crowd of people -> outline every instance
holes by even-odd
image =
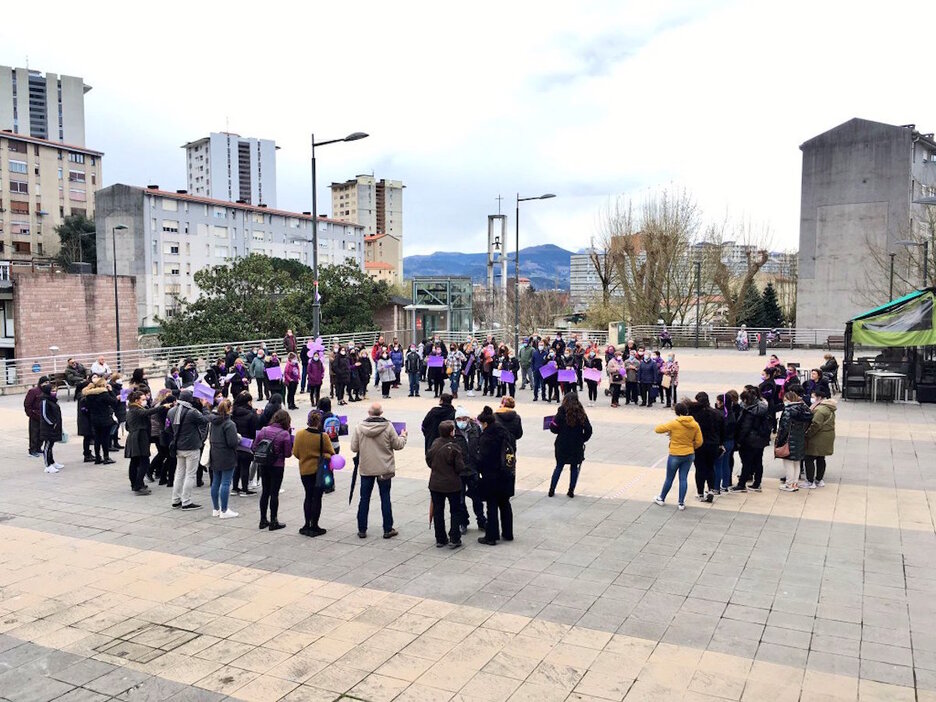
[[[782,461],[786,473],[780,480],[779,489],[787,492],[824,487],[826,459],[834,450],[836,402],[831,398],[829,377],[837,368],[834,358],[827,353],[824,366],[810,370],[807,381],[802,383],[797,364],[783,365],[775,354],[771,356],[758,384],[746,385],[740,395],[735,389],[719,394],[713,407],[708,393],[697,393],[694,399],[677,402],[674,408],[675,418],[655,426],[655,432],[669,435],[669,452],[664,483],[654,502],[663,506],[674,481],[678,476],[678,509],[684,509],[690,468],[695,467],[696,500],[713,503],[715,496],[762,491],[765,449],[773,444],[774,456]],[[741,464],[740,474],[733,483],[736,451]]]
[[[703,391],[690,400],[678,400],[679,367],[670,344],[665,360],[659,350],[649,351],[633,343],[605,348],[574,338],[529,336],[516,354],[490,336],[482,342],[443,343],[438,335],[405,349],[395,337],[388,345],[382,336],[373,344],[299,345],[290,330],[283,339],[285,362],[261,345],[246,352],[230,345],[215,363],[201,366],[188,357],[172,367],[156,390],[142,368],[136,368],[125,382],[101,357],[88,369],[70,358],[64,373],[77,401],[77,429],[85,463],[114,464],[113,452],[124,451],[131,491],[138,496],[151,495],[154,482],[171,490],[171,507],[186,511],[201,509],[194,492],[209,474],[212,515],[223,519],[238,518],[229,498],[258,495],[259,529],[280,530],[279,499],[287,458],[296,458],[304,491],[302,535],[316,537],[327,532],[320,525],[323,496],[334,489],[333,462],[340,461],[341,438],[349,435],[355,481],[360,481],[357,521],[358,537],[367,538],[369,506],[375,486],[379,495],[383,539],[396,537],[391,499],[396,453],[407,444],[407,431],[384,418],[382,402],[370,402],[366,418],[351,430],[331,407],[367,399],[369,388],[379,385],[383,401],[406,380],[410,396],[420,396],[423,382],[438,401],[421,422],[425,459],[429,471],[430,509],[437,547],[460,547],[473,515],[485,546],[512,540],[517,447],[524,431],[514,396],[529,385],[535,401],[561,403],[544,427],[554,434],[555,465],[547,494],[553,498],[566,465],[569,469],[567,496],[573,499],[592,426],[580,397],[593,407],[601,383],[607,379],[612,408],[624,404],[674,407],[676,418],[655,428],[671,437],[665,483],[656,501],[661,506],[678,475],[679,509],[684,508],[690,467],[695,466],[696,499],[711,503],[716,496],[762,489],[764,449],[772,443],[786,468],[781,490],[824,487],[825,458],[833,451],[836,407],[828,379],[838,370],[832,355],[802,383],[796,363],[784,365],[772,355],[757,384],[719,394],[713,404]],[[48,474],[65,467],[54,459],[54,444],[67,439],[54,383],[45,375],[25,396],[30,455],[43,458]],[[476,390],[499,401],[495,409],[486,404],[476,417],[457,402],[460,389],[473,398]],[[294,428],[291,412],[306,392],[312,405],[303,428]],[[735,452],[742,466],[735,481]]]

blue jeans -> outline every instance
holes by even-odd
[[[460,379],[460,373],[454,373],[449,377],[450,383],[450,390],[453,395],[457,395],[459,387]]]
[[[308,369],[308,363],[302,364],[301,375],[300,388],[300,392],[302,393],[306,392],[307,377]]]
[[[544,382],[540,374],[538,369],[532,371],[532,380],[534,396],[534,399],[538,398],[542,391],[545,400],[545,393]]]
[[[412,395],[418,395],[419,391],[419,387],[420,377],[418,372],[408,372],[409,382],[409,393]]]
[[[678,490],[679,504],[684,504],[686,494],[688,485],[687,480],[688,473],[694,461],[694,454],[690,454],[685,456],[679,456],[669,455],[666,470],[666,477],[660,494],[660,498],[665,500],[666,496],[670,489],[677,472],[679,476],[679,485]]]
[[[228,500],[234,471],[234,467],[223,471],[213,471],[210,492],[213,508],[216,510],[227,511],[228,507]]]
[[[579,476],[580,469],[580,465],[570,464],[570,479],[568,492],[574,492],[575,487]],[[550,492],[554,492],[556,488],[565,464],[558,464],[554,470],[551,479],[550,488]]]
[[[733,439],[725,439],[723,445],[725,450],[723,454],[716,459],[715,466],[715,486],[722,489],[726,489],[731,486],[732,480],[730,461],[735,443]]]
[[[357,517],[359,533],[367,532],[369,505],[375,482],[377,483],[380,498],[383,527],[383,532],[387,534],[393,527],[393,521],[391,501],[390,496],[392,479],[378,480],[376,476],[365,476],[361,475],[360,499]]]

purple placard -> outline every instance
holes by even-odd
[[[406,431],[406,422],[391,422],[394,428],[398,435],[402,434],[402,432]]]
[[[543,430],[549,430],[552,423],[554,419],[554,415],[552,416],[548,416],[543,418]]]
[[[239,446],[246,449],[252,449],[253,439],[246,437],[242,437],[239,442]]]
[[[347,425],[348,423],[348,417],[345,415],[339,415],[338,418],[341,425]]]
[[[544,380],[556,374],[558,369],[554,362],[550,362],[539,369],[539,373]]]
[[[779,386],[784,386],[786,382],[786,378],[778,378],[776,379],[775,380],[775,384]]]
[[[514,373],[508,370],[502,370],[500,376],[500,382],[507,384],[515,383],[515,378]]]
[[[558,381],[565,383],[577,383],[577,375],[574,369],[563,369],[558,371]]]
[[[265,372],[268,379],[272,381],[275,380],[282,380],[283,375],[281,367],[277,366],[273,366],[266,369]]]
[[[470,373],[474,360],[474,356],[471,356],[468,360],[462,372],[466,376]]]
[[[427,367],[442,367],[444,364],[444,360],[441,355],[429,355],[426,360]]]
[[[213,403],[215,394],[214,388],[204,383],[198,382],[193,387],[193,397]]]
[[[602,374],[600,370],[593,368],[583,368],[582,374],[584,379],[593,381],[600,382]]]
[[[126,402],[131,391],[129,388],[123,388],[120,392],[120,399],[122,402]]]

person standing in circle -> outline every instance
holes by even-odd
[[[563,398],[560,408],[550,424],[550,431],[556,435],[555,444],[556,467],[552,475],[548,496],[553,497],[564,466],[568,464],[570,468],[570,479],[567,496],[572,499],[584,456],[585,443],[592,437],[592,426],[576,393],[569,393]]]
[[[663,506],[667,495],[677,474],[679,479],[678,494],[678,510],[685,510],[685,498],[688,487],[688,474],[694,459],[695,450],[702,446],[703,441],[702,432],[696,420],[689,416],[689,408],[685,402],[678,402],[675,406],[675,419],[656,426],[654,432],[669,434],[669,456],[666,469],[666,476],[659,496],[653,500],[658,505]]]

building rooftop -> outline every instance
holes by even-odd
[[[391,264],[383,262],[365,262],[365,269],[376,270],[395,270],[395,266]]]
[[[24,134],[15,133],[10,130],[5,129],[0,131],[0,137],[3,137],[30,143],[45,145],[100,157],[105,153],[80,146],[73,145],[62,142],[48,140]]]
[[[162,190],[157,187],[130,186],[125,186],[156,196],[186,201],[263,213],[295,218],[305,220],[312,220],[311,214],[293,212],[243,203],[232,202],[183,193]],[[334,224],[348,226],[360,229],[365,228],[361,225],[330,218],[323,216],[319,216],[319,221],[329,222]]]

